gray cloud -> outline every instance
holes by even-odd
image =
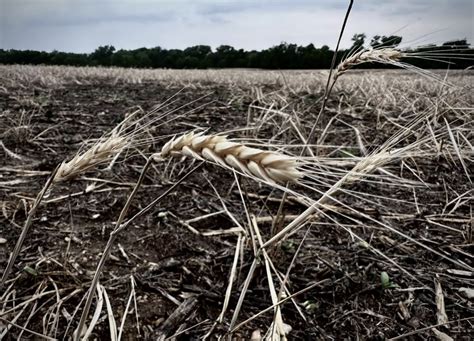
[[[207,44],[215,47],[221,44],[227,44],[246,49],[262,49],[285,41],[300,44],[309,44],[334,46],[347,5],[348,0],[260,0],[223,0],[219,1],[201,0],[161,0],[157,1],[147,0],[0,0],[0,48],[7,48],[88,52],[100,45],[111,44],[119,48],[133,48],[157,46],[168,48],[182,48],[197,44]],[[343,46],[349,46],[351,34],[364,32],[368,35],[397,33],[403,36],[405,41],[413,45],[427,43],[438,43],[451,39],[466,38],[473,43],[474,31],[473,22],[474,12],[472,0],[401,0],[397,1],[379,0],[355,1],[343,41]]]

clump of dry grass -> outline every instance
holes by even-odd
[[[70,161],[64,161],[60,166],[53,180],[55,182],[61,182],[72,178],[95,166],[108,160],[127,146],[129,142],[127,138],[114,132],[111,136],[104,140],[97,143],[86,151],[85,152],[76,154]]]
[[[156,159],[164,158],[175,155],[184,155],[193,157],[200,160],[205,159],[213,162],[226,168],[230,168],[249,176],[258,178],[271,183],[279,183],[296,182],[302,177],[302,173],[297,169],[297,162],[295,158],[280,153],[253,148],[244,145],[236,142],[229,141],[226,136],[214,135],[207,135],[191,132],[172,139],[163,146],[161,152],[155,155]]]

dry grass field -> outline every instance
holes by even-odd
[[[23,243],[0,292],[0,339],[70,339],[78,335],[94,340],[218,339],[230,337],[255,340],[346,339],[469,339],[474,329],[473,241],[474,71],[454,71],[425,74],[402,70],[350,70],[339,76],[322,110],[328,71],[186,70],[149,70],[31,66],[0,66],[0,269],[4,270],[26,225]],[[204,148],[198,138],[175,140],[192,131],[209,135]],[[41,197],[37,197],[59,164],[73,159],[62,167]],[[164,144],[175,138],[171,153],[160,153]],[[91,284],[93,289],[88,313],[83,314]],[[215,134],[228,136],[225,142],[213,143]],[[79,161],[86,164],[72,174],[70,167]],[[281,181],[281,166],[293,181]]]

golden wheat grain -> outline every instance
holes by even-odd
[[[280,182],[278,183],[295,182],[303,175],[297,168],[297,163],[295,158],[280,153],[248,147],[242,144],[234,142],[228,140],[226,136],[196,134],[192,132],[172,139],[164,145],[160,153],[154,155],[159,159],[175,155],[184,155],[193,157],[197,159],[203,159],[211,161],[220,165],[226,168],[231,168],[250,176],[253,176],[271,183]]]

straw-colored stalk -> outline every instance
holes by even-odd
[[[68,162],[64,162],[59,165],[38,195],[29,213],[21,234],[13,251],[0,280],[0,287],[2,287],[10,273],[34,219],[37,210],[46,192],[56,183],[70,179],[91,168],[110,159],[128,145],[129,141],[126,137],[121,136],[117,129],[122,127],[127,120],[126,119],[117,127],[107,139],[97,143],[86,151],[82,153],[78,153],[73,159]]]
[[[58,167],[53,171],[53,175],[49,178],[44,186],[37,196],[30,211],[28,212],[28,216],[26,220],[19,238],[18,239],[14,249],[10,256],[6,267],[4,270],[0,280],[0,288],[1,290],[6,281],[20,252],[22,246],[32,224],[37,210],[45,194],[51,186],[53,182],[54,177],[57,171]]]
[[[306,219],[332,201],[335,194],[337,194],[342,186],[352,184],[360,180],[377,169],[385,165],[394,159],[400,156],[402,149],[397,149],[391,151],[383,150],[377,153],[371,155],[364,158],[355,165],[353,169],[340,179],[315,202],[289,224],[266,242],[264,244],[261,248],[265,248],[273,244],[290,232],[301,226]]]
[[[308,208],[294,219],[285,227],[267,241],[262,243],[258,251],[258,255],[262,255],[266,249],[281,240],[287,234],[301,228],[306,220],[319,210],[325,207],[328,203],[332,201],[333,196],[339,191],[342,186],[358,181],[367,174],[386,164],[390,159],[391,152],[384,150],[377,153],[366,157],[357,163],[355,167],[344,176],[322,195],[320,199],[310,204]],[[230,329],[233,329],[236,322],[249,285],[257,265],[259,256],[256,256],[250,268],[245,281],[230,324]]]
[[[120,136],[117,134],[112,134],[110,137],[103,141],[97,143],[85,152],[77,154],[74,158],[67,162],[63,162],[60,166],[54,178],[53,182],[58,182],[70,179],[95,166],[108,160],[127,146],[128,142],[127,138]]]
[[[81,333],[85,325],[93,299],[93,294],[95,291],[99,281],[100,276],[114,244],[121,231],[125,230],[131,223],[146,213],[151,209],[183,182],[184,180],[201,166],[202,162],[184,175],[170,187],[127,221],[124,221],[130,207],[132,201],[136,195],[145,177],[146,173],[153,161],[153,157],[150,157],[142,170],[140,175],[119,216],[115,224],[114,230],[110,233],[108,241],[97,266],[94,276],[87,294],[85,305],[83,310],[81,316],[78,326],[75,331],[73,339],[77,341],[81,340]]]
[[[214,135],[207,135],[191,132],[176,138],[172,139],[164,145],[160,153],[155,154],[155,159],[161,159],[177,155],[184,155],[193,157],[200,160],[208,160],[224,167],[234,169],[241,173],[272,183],[279,183],[296,182],[302,177],[302,173],[297,169],[297,162],[295,158],[280,153],[248,147],[240,143],[229,141],[226,136]]]

